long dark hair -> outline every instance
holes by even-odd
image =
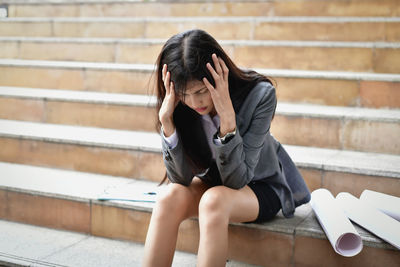
[[[166,63],[171,76],[171,80],[174,84],[175,92],[176,96],[183,95],[186,89],[187,83],[194,80],[202,81],[205,76],[213,86],[216,86],[211,74],[206,67],[206,63],[210,63],[215,69],[211,55],[214,53],[224,61],[229,70],[229,92],[235,112],[237,113],[248,94],[255,86],[258,83],[262,81],[271,82],[268,78],[254,71],[248,70],[241,70],[235,65],[215,39],[203,30],[196,29],[187,31],[173,36],[165,43],[157,60],[157,76],[156,80],[157,102],[157,116],[165,96],[166,92],[162,78],[162,67]],[[184,152],[193,166],[194,170],[204,170],[208,168],[212,161],[212,154],[207,141],[201,122],[201,115],[187,106],[180,102],[175,109],[173,116],[174,123],[183,146]],[[161,124],[157,117],[157,131],[160,132],[161,128]],[[166,178],[165,176],[161,184]]]

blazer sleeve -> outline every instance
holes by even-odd
[[[190,185],[191,182],[194,176],[193,171],[192,173],[191,165],[188,160],[186,155],[184,154],[183,149],[181,142],[178,137],[178,141],[175,147],[170,148],[164,138],[161,138],[162,142],[162,146],[163,160],[166,167],[167,176],[169,180],[173,183],[178,183],[186,186]]]
[[[257,165],[269,131],[271,122],[276,105],[276,99],[275,88],[272,88],[266,91],[259,102],[254,103],[256,106],[251,117],[251,121],[247,130],[243,133],[239,132],[238,126],[236,134],[228,143],[221,145],[214,145],[214,149],[216,153],[216,161],[220,174],[223,185],[236,189],[239,189],[247,185],[254,178],[254,170]],[[256,93],[253,97],[256,99],[260,99]]]

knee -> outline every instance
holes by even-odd
[[[214,227],[218,225],[227,225],[229,222],[229,206],[226,199],[224,187],[222,186],[218,186],[209,189],[204,193],[200,201],[199,206],[199,218],[202,224],[206,227]]]
[[[187,204],[189,200],[188,189],[187,187],[179,184],[169,184],[167,190],[161,194],[157,200],[156,205],[153,211],[153,215],[162,220],[167,220],[172,218],[177,219],[182,218],[182,221],[187,208]]]

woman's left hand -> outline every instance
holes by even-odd
[[[228,84],[229,70],[225,63],[222,59],[217,57],[215,53],[212,56],[215,68],[215,70],[209,62],[206,66],[211,74],[215,82],[215,88],[204,76],[203,81],[210,92],[215,109],[220,118],[220,136],[226,135],[226,133],[231,132],[236,128],[236,123],[235,114],[232,103],[229,93],[229,82]]]

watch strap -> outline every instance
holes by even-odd
[[[223,137],[220,137],[219,132],[220,132],[218,129],[218,133],[217,136],[219,140],[220,140],[222,144],[225,144],[231,140],[236,134],[236,129],[235,127],[234,131],[226,133]]]

